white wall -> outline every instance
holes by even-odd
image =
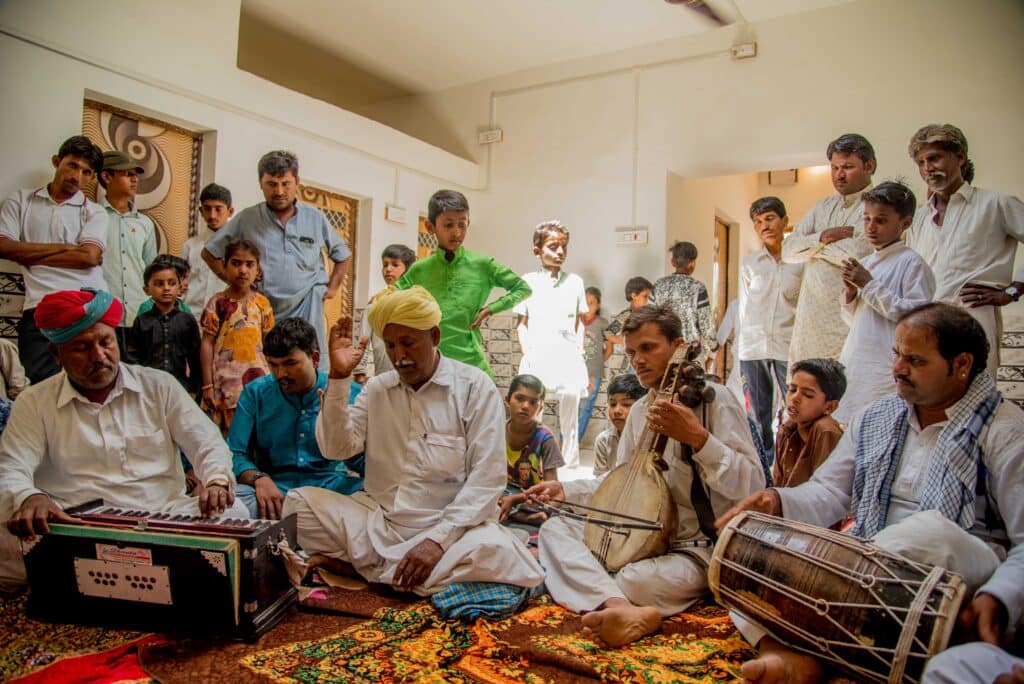
[[[5,96],[0,99],[0,149],[4,149],[4,162],[0,167],[0,187],[4,194],[17,188],[46,183],[53,174],[48,162],[63,139],[81,131],[82,99],[87,94],[201,130],[217,132],[214,156],[206,182],[214,180],[231,188],[238,208],[261,200],[255,171],[257,159],[269,149],[286,148],[298,153],[302,180],[360,198],[373,214],[361,218],[355,298],[358,305],[383,284],[379,274],[379,251],[391,241],[415,245],[417,217],[432,192],[443,185],[462,188],[481,184],[480,167],[380,124],[264,81],[235,67],[239,0],[177,0],[171,3],[106,0],[102,3],[70,3],[57,0],[11,0],[0,4],[0,83]],[[384,204],[394,201],[408,209],[408,221],[401,225],[383,220]]]
[[[658,276],[667,270],[663,252],[676,234],[668,222],[667,171],[689,179],[824,164],[826,143],[843,132],[863,132],[875,144],[880,164],[876,179],[903,175],[922,198],[925,190],[905,149],[910,134],[924,123],[950,121],[965,129],[978,170],[977,184],[1024,196],[1023,137],[1019,131],[1024,98],[1024,4],[1016,0],[861,0],[848,4],[752,25],[760,54],[753,60],[735,62],[722,52],[730,46],[736,29],[726,28],[700,36],[516,74],[430,96],[386,103],[374,108],[374,115],[410,130],[456,137],[486,165],[488,151],[475,143],[476,132],[493,121],[504,129],[505,141],[492,147],[490,185],[472,205],[477,234],[471,243],[523,271],[536,265],[529,248],[529,230],[543,218],[558,216],[574,230],[567,267],[605,290],[608,309],[622,307],[622,285],[634,273]],[[614,248],[613,228],[635,219],[650,228],[650,244],[639,248]]]

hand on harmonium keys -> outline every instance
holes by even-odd
[[[74,518],[65,513],[62,508],[55,503],[45,494],[35,494],[26,498],[18,509],[7,523],[8,530],[14,535],[29,541],[34,541],[38,534],[46,534],[50,531],[46,521],[51,520],[62,522],[73,522]]]

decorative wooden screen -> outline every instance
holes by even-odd
[[[311,185],[301,184],[299,196],[300,201],[318,208],[323,211],[331,225],[352,251],[352,258],[338,296],[326,303],[325,314],[329,329],[343,312],[351,314],[353,310],[353,277],[356,260],[356,229],[358,217],[358,200]],[[325,254],[324,259],[329,274],[333,268],[333,263]]]
[[[84,100],[82,132],[103,150],[118,150],[125,153],[146,171],[139,177],[136,208],[152,218],[157,227],[158,252],[179,254],[184,241],[194,233],[198,207],[199,181],[199,163],[202,141],[202,135],[165,122],[91,100]],[[91,199],[96,199],[99,183],[92,183],[85,192]]]

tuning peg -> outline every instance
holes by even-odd
[[[700,397],[703,402],[709,404],[713,402],[715,398],[716,394],[715,389],[709,386],[704,386],[700,392]]]
[[[681,403],[690,408],[695,408],[699,405],[701,400],[699,392],[695,387],[688,385],[680,389],[679,396]]]

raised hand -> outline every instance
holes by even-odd
[[[347,378],[361,361],[370,339],[365,336],[361,337],[357,345],[353,346],[352,339],[352,318],[348,315],[342,315],[332,327],[329,336],[328,346],[331,378]]]

